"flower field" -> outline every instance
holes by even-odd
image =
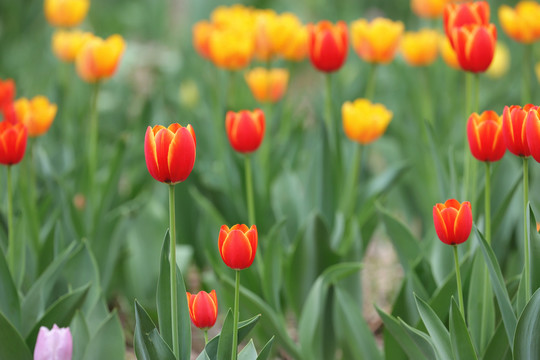
[[[60,360],[143,359],[147,360],[384,359],[435,359],[540,360],[540,97],[539,2],[499,0],[468,2],[450,0],[372,1],[253,0],[241,3],[186,0],[21,0],[0,2],[0,338],[0,360]]]

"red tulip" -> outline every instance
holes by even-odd
[[[485,1],[479,1],[477,2],[468,2],[459,4],[453,3],[447,4],[444,10],[443,17],[443,23],[446,34],[453,48],[455,48],[455,46],[452,33],[454,29],[467,25],[482,25],[486,26],[489,24],[490,14],[489,4]]]
[[[213,290],[209,293],[202,291],[195,295],[187,292],[187,298],[190,315],[191,320],[196,327],[205,331],[215,325],[218,313],[218,304],[215,290]]]
[[[252,112],[245,110],[236,113],[232,111],[228,111],[226,118],[226,129],[229,141],[233,149],[241,153],[249,153],[258,149],[263,139],[265,131],[265,116],[261,109],[257,109]]]
[[[534,159],[538,162],[540,162],[540,119],[539,108],[535,107],[529,111],[527,116],[525,129],[528,146],[530,153]]]
[[[19,123],[14,124],[8,121],[2,121],[0,124],[0,163],[6,165],[13,165],[19,163],[22,159],[24,155],[27,143],[28,132],[26,127],[23,124]]]
[[[160,125],[152,127],[148,127],[145,138],[145,156],[147,167],[151,175],[158,181],[170,184],[174,184],[186,180],[193,168],[196,155],[196,141],[195,134],[191,125],[184,127],[175,123],[166,128]]]
[[[504,155],[506,148],[502,134],[502,119],[495,111],[485,111],[480,115],[473,113],[469,118],[467,125],[467,133],[469,145],[472,155],[477,159],[481,161],[487,161],[492,162],[500,160]]]
[[[252,225],[250,229],[245,224],[237,224],[230,228],[224,224],[221,228],[219,236],[218,245],[221,257],[226,265],[231,268],[237,270],[248,268],[252,264],[256,254],[258,237],[256,226]]]
[[[492,62],[495,50],[496,41],[497,35],[495,25],[491,24],[485,25],[475,25],[467,25],[452,29],[452,37],[451,37],[460,66],[463,70],[476,73],[486,71]]]
[[[347,56],[348,46],[348,39],[347,26],[345,22],[340,21],[335,25],[328,21],[322,21],[315,25],[311,24],[308,25],[309,39],[309,48],[310,60],[314,67],[323,72],[333,72],[339,69],[343,64]]]
[[[438,203],[433,207],[433,218],[436,232],[440,240],[444,243],[450,245],[457,245],[466,241],[470,234],[473,222],[470,202],[466,201],[460,204],[456,199],[449,199],[444,204]]]
[[[14,99],[15,93],[15,84],[13,80],[12,79],[8,79],[4,81],[0,79],[0,109],[2,109],[7,105],[12,103]]]
[[[523,107],[516,105],[510,107],[506,106],[503,111],[503,136],[506,146],[510,152],[517,156],[526,157],[530,156],[531,153],[528,144],[526,133],[526,123],[527,115],[530,110],[535,110],[538,108],[532,104],[528,104]]]

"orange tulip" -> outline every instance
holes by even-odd
[[[309,43],[309,52],[311,62],[316,69],[325,72],[332,72],[338,70],[344,63],[346,59],[348,50],[348,43],[347,26],[345,22],[340,21],[335,25],[328,21],[322,21],[315,25],[311,24],[308,25]]]
[[[443,21],[445,32],[451,43],[454,49],[456,46],[454,40],[453,30],[466,25],[481,25],[488,26],[489,22],[490,14],[489,4],[485,1],[480,1],[476,2],[469,2],[457,4],[453,3],[447,4],[444,10]]]
[[[406,32],[401,41],[401,52],[407,63],[413,66],[428,66],[436,60],[438,53],[439,35],[437,31],[428,29],[423,29],[417,32]]]
[[[457,245],[466,241],[470,234],[473,222],[470,202],[466,201],[460,204],[456,199],[449,199],[444,204],[438,203],[433,208],[433,218],[436,232],[440,240],[444,243],[450,245]]]
[[[254,37],[255,35],[255,48],[254,53],[257,58],[262,61],[269,61],[274,55],[271,39],[272,34],[271,32],[271,28],[276,20],[276,14],[274,10],[268,9],[263,10],[257,10],[254,12],[255,20]]]
[[[218,304],[215,290],[213,290],[209,293],[202,291],[195,295],[188,292],[186,293],[187,297],[189,311],[191,320],[196,327],[205,331],[215,325],[218,313]]]
[[[29,136],[34,137],[40,136],[48,131],[53,121],[57,111],[57,104],[51,104],[47,98],[43,96],[37,96],[30,100],[23,98],[17,100],[14,105],[18,121],[22,123],[27,127]]]
[[[214,29],[211,34],[209,43],[210,57],[214,64],[219,67],[229,70],[238,70],[246,67],[250,62],[254,52],[255,46],[255,41],[253,33],[250,28],[237,26],[229,28],[220,28]]]
[[[145,137],[145,158],[148,170],[155,180],[169,184],[175,184],[186,180],[193,168],[196,156],[196,138],[192,126],[183,127],[175,122],[167,128],[160,125],[152,127],[148,126]]]
[[[506,106],[503,111],[503,135],[506,146],[510,152],[517,156],[523,157],[527,157],[531,154],[526,134],[526,122],[528,113],[537,109],[537,107],[531,104],[528,104],[523,107],[516,105],[510,107]]]
[[[355,20],[351,25],[351,33],[353,46],[358,55],[366,62],[386,64],[392,61],[399,45],[404,28],[403,22],[397,21],[395,22],[385,18],[376,18],[369,22],[364,19]]]
[[[263,111],[259,109],[257,109],[252,112],[245,110],[243,110],[237,113],[230,111],[227,113],[225,126],[229,141],[234,150],[241,153],[249,153],[258,149],[263,139],[265,131],[265,117]]]
[[[94,82],[109,78],[115,73],[126,46],[124,39],[119,35],[113,35],[105,39],[94,36],[91,40],[87,41],[79,52],[76,58],[76,65],[79,76],[84,80],[88,82]]]
[[[287,60],[292,61],[301,61],[307,56],[308,50],[308,30],[300,21],[297,16],[291,13],[284,13],[277,16],[269,25],[268,31],[269,31],[273,52],[280,55]]]
[[[504,31],[508,36],[516,41],[529,44],[534,42],[540,39],[540,23],[538,20],[540,17],[540,5],[535,1],[520,1],[514,9],[506,5],[502,5],[499,9],[499,20]]]
[[[540,115],[538,107],[532,107],[529,112],[527,116],[525,130],[528,147],[533,158],[538,162],[540,162]]]
[[[279,69],[275,68],[270,70],[260,67],[258,67],[244,74],[246,81],[253,95],[257,101],[274,103],[280,100],[283,96],[287,88],[289,73],[286,69]]]
[[[61,60],[65,62],[74,62],[79,52],[87,41],[88,41],[94,37],[94,35],[90,33],[79,30],[66,31],[62,30],[57,30],[53,35],[52,42],[52,46],[54,54]]]
[[[437,18],[441,16],[443,12],[445,6],[448,0],[411,0],[411,7],[414,13],[418,16],[424,18]]]
[[[210,59],[210,52],[209,45],[210,39],[214,26],[206,21],[198,21],[193,27],[193,44],[195,48],[199,55],[206,59]]]
[[[342,116],[344,131],[348,138],[361,144],[367,144],[372,142],[379,138],[384,133],[392,118],[393,113],[380,104],[372,104],[368,99],[356,99],[353,103],[349,102],[344,103],[342,107]]]
[[[460,69],[460,66],[458,61],[457,56],[451,44],[449,39],[445,36],[441,35],[440,37],[439,44],[440,50],[442,57],[447,65],[455,69]]]
[[[88,11],[90,4],[90,0],[45,0],[44,5],[45,15],[49,23],[54,26],[67,27],[72,27],[77,25],[83,21]]]
[[[504,141],[502,131],[502,119],[495,111],[486,111],[479,115],[475,112],[469,117],[467,125],[467,135],[470,149],[473,156],[480,161],[487,161],[492,162],[500,160],[504,155],[506,151],[506,147]]]
[[[11,79],[4,80],[4,81],[0,79],[0,109],[2,109],[7,105],[13,102],[15,94],[15,84],[13,80]]]
[[[255,225],[253,225],[249,228],[243,224],[237,224],[230,228],[224,224],[221,228],[219,236],[218,245],[221,257],[226,265],[231,268],[237,270],[241,270],[250,267],[254,260],[256,254],[258,239],[257,230]]]
[[[0,164],[9,165],[13,165],[19,163],[23,157],[26,149],[28,132],[26,128],[23,124],[19,123],[14,124],[8,121],[2,121],[0,124]]]
[[[493,59],[495,50],[497,36],[495,27],[492,23],[487,26],[481,25],[468,25],[462,26],[453,30],[453,41],[454,47],[460,66],[463,70],[475,73],[487,71]]]

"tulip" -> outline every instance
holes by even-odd
[[[217,28],[212,31],[209,42],[210,58],[216,66],[229,70],[238,70],[246,67],[250,62],[254,52],[255,46],[255,41],[253,33],[249,27],[241,27],[238,26],[230,28]]]
[[[239,27],[240,28],[248,28],[253,31],[255,24],[255,16],[252,8],[240,4],[236,4],[229,7],[223,6],[219,6],[212,11],[211,16],[212,23],[218,28],[222,29]]]
[[[348,48],[348,43],[347,26],[345,22],[340,21],[335,25],[328,21],[322,21],[315,25],[311,24],[308,27],[309,40],[308,38],[310,59],[313,66],[318,70],[329,73],[336,71],[343,65],[347,56]]]
[[[385,18],[374,18],[371,22],[361,19],[356,21],[351,24],[351,29],[352,43],[355,50],[363,60],[372,63],[378,63],[385,64],[391,62],[394,57],[400,41],[404,28],[403,23],[399,21],[395,22]]]
[[[443,17],[443,24],[445,32],[451,43],[453,48],[457,47],[453,38],[453,30],[466,25],[482,25],[486,26],[489,24],[490,14],[489,4],[485,1],[479,1],[477,2],[467,2],[458,4],[452,3],[447,4],[444,10]]]
[[[194,25],[192,30],[193,32],[193,43],[194,47],[199,54],[201,56],[206,59],[210,59],[210,52],[209,45],[210,39],[214,26],[210,23],[206,21],[199,21]]]
[[[237,113],[230,111],[227,113],[225,126],[229,141],[234,150],[241,153],[249,153],[258,149],[263,139],[265,131],[265,116],[261,109],[257,109],[252,112],[245,110],[243,110]]]
[[[17,120],[26,126],[28,130],[28,136],[35,137],[42,135],[48,131],[53,121],[57,111],[57,105],[50,103],[46,97],[42,96],[36,96],[30,101],[25,98],[18,99],[15,103],[15,111],[17,115]]]
[[[345,134],[352,140],[362,144],[367,144],[372,142],[379,138],[385,131],[393,116],[392,112],[388,110],[382,104],[372,104],[368,99],[358,99],[353,102],[345,102],[342,107],[342,117]]]
[[[510,107],[506,106],[503,111],[503,129],[502,127],[503,136],[506,146],[510,152],[517,156],[523,157],[527,157],[531,154],[528,143],[526,133],[526,123],[527,115],[530,110],[536,110],[537,107],[531,104],[528,104],[523,107],[516,105]]]
[[[34,351],[34,360],[71,360],[73,344],[72,336],[69,328],[59,328],[55,323],[50,331],[47,327],[42,326],[39,331]]]
[[[148,126],[145,137],[145,156],[147,167],[151,175],[158,181],[173,185],[174,184],[185,181],[190,174],[193,168],[196,156],[196,139],[194,131],[190,124],[185,128],[175,122],[167,128],[160,125],[152,127]]]
[[[438,52],[439,35],[437,31],[429,29],[423,29],[417,32],[409,32],[405,33],[401,41],[401,52],[407,63],[412,66],[428,66],[436,60]]]
[[[501,159],[506,151],[506,147],[504,141],[502,131],[502,118],[493,111],[486,111],[479,115],[475,112],[469,117],[467,125],[467,135],[470,149],[473,156],[480,161],[491,162],[497,161]]]
[[[411,0],[411,7],[413,12],[418,16],[424,18],[437,18],[441,16],[443,12],[445,6],[448,0]]]
[[[87,41],[88,41],[94,37],[94,35],[88,32],[84,32],[80,30],[64,31],[66,30],[58,30],[53,34],[52,43],[52,48],[55,55],[57,57],[62,61],[67,62],[74,62],[79,52]]]
[[[19,123],[14,124],[5,120],[0,123],[0,164],[9,165],[13,165],[19,163],[23,158],[26,148],[28,132],[27,128],[23,124]]]
[[[439,45],[441,54],[446,64],[452,68],[456,69],[460,69],[460,66],[458,61],[457,56],[451,44],[449,39],[445,36],[440,36]]]
[[[90,4],[90,0],[45,0],[44,5],[45,15],[49,23],[54,26],[67,27],[72,27],[77,25],[83,21],[88,11]]]
[[[258,67],[246,73],[245,76],[246,81],[253,95],[257,101],[274,103],[280,100],[283,96],[287,88],[289,73],[286,69],[274,69],[268,70],[262,67]]]
[[[530,153],[534,159],[538,162],[540,162],[540,117],[539,108],[535,107],[529,111],[527,116],[525,128],[526,138],[528,146]]]
[[[106,79],[114,75],[120,60],[125,50],[126,45],[124,39],[119,35],[112,35],[106,39],[102,39],[96,36],[86,42],[79,52],[76,58],[76,66],[79,76],[84,80],[91,83]]]
[[[444,243],[450,245],[457,245],[466,241],[470,234],[473,222],[470,202],[466,201],[460,204],[456,199],[449,199],[444,204],[438,203],[433,208],[433,218],[436,232],[440,240]]]
[[[206,330],[215,325],[218,313],[218,304],[215,290],[213,290],[209,293],[202,291],[195,295],[187,292],[187,298],[190,317],[194,325],[199,329]]]
[[[506,5],[501,6],[498,13],[501,26],[507,35],[514,40],[523,43],[530,44],[540,39],[540,23],[538,19],[540,16],[540,5],[535,1],[520,1],[514,9]]]
[[[452,37],[454,46],[460,66],[463,70],[475,73],[487,71],[493,59],[497,37],[495,25],[491,24],[486,26],[482,25],[468,25],[462,26],[453,30]]]
[[[302,24],[296,15],[289,13],[284,13],[277,16],[270,24],[268,30],[270,34],[270,39],[274,53],[281,55],[285,59],[291,61],[301,61],[307,56],[308,50],[308,32],[307,27]]]
[[[2,80],[0,78],[0,109],[2,109],[7,105],[11,104],[13,102],[15,94],[15,84],[13,80],[12,79]]]
[[[220,254],[225,264],[229,267],[236,270],[241,270],[250,267],[254,260],[256,254],[258,237],[256,226],[252,225],[250,229],[245,224],[237,224],[230,228],[224,224],[220,230],[218,244]]]
[[[275,21],[277,16],[274,10],[268,9],[263,10],[257,10],[254,12],[255,20],[254,37],[255,35],[255,46],[254,53],[257,58],[262,61],[269,61],[274,55],[271,40],[272,33],[271,35],[270,29]]]

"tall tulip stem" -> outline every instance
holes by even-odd
[[[524,228],[524,266],[525,286],[526,300],[528,301],[530,297],[531,293],[530,282],[530,275],[529,252],[529,246],[528,231],[527,220],[528,202],[529,198],[528,193],[528,158],[523,156],[523,194],[524,222],[523,220]]]
[[[97,164],[97,151],[98,129],[98,122],[97,105],[99,93],[99,89],[100,83],[96,82],[94,86],[93,91],[91,106],[91,115],[89,127],[88,161],[88,176],[89,186],[88,191],[90,203],[93,204],[93,199],[95,180],[95,176]]]
[[[177,359],[179,359],[178,321],[177,291],[176,276],[176,236],[175,213],[175,200],[174,185],[169,185],[169,211],[170,219],[169,217],[170,227],[169,233],[170,243],[170,277],[171,299],[171,315],[173,351]]]
[[[232,354],[232,359],[237,360],[237,356],[238,334],[239,310],[239,299],[240,277],[240,270],[236,270],[235,294],[235,298],[233,314],[234,317],[233,322],[233,331]]]
[[[457,245],[453,245],[454,257],[456,273],[456,278],[458,294],[460,311],[461,311],[463,317],[465,318],[464,304],[461,280],[459,262],[459,257],[458,252]]]
[[[376,63],[372,63],[369,69],[365,88],[365,92],[364,97],[369,100],[371,101],[375,93],[375,87],[376,83],[375,80],[375,76],[377,68],[377,64]]]
[[[251,165],[251,159],[249,155],[245,155],[245,172],[246,192],[246,196],[248,211],[248,219],[250,226],[255,224],[255,217],[254,198],[253,185]]]
[[[15,246],[13,232],[14,232],[13,223],[13,207],[12,200],[13,196],[12,191],[12,167],[10,164],[7,168],[7,187],[8,209],[8,244],[9,248],[8,253],[8,263],[9,267],[12,272],[12,275],[14,275],[15,265]]]
[[[336,156],[336,161],[340,169],[341,165],[341,149],[339,133],[337,124],[334,124],[333,113],[332,90],[332,78],[330,72],[325,75],[326,84],[325,88],[326,92],[326,96],[325,117],[326,125],[328,133],[329,141],[331,148],[334,148]]]
[[[490,198],[491,194],[490,189],[490,162],[486,160],[485,165],[485,221],[485,237],[488,244],[491,244],[491,219]]]

